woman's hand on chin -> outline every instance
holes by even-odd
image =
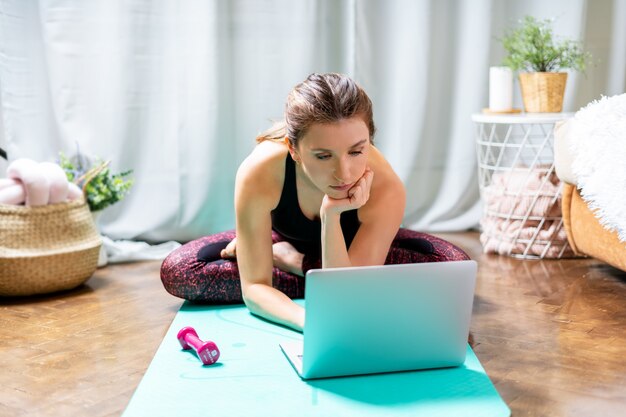
[[[330,213],[339,214],[343,212],[359,208],[366,204],[370,196],[370,191],[374,174],[372,170],[368,166],[362,176],[347,192],[347,198],[337,199],[331,197],[327,194],[324,196],[320,210],[320,217]]]

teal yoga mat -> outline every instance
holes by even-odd
[[[467,359],[463,366],[455,368],[302,381],[279,348],[279,342],[302,339],[302,335],[252,316],[244,306],[201,306],[185,303],[178,313],[122,417],[168,416],[202,417],[307,416],[427,416],[431,417],[448,416],[460,417],[464,416],[501,417],[510,415],[510,410],[500,397],[471,349],[467,347]],[[204,367],[193,351],[183,351],[176,338],[177,332],[186,325],[194,327],[202,340],[214,340],[221,351],[219,363]]]

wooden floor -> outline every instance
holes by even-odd
[[[626,274],[594,260],[523,261],[501,256],[482,255],[477,233],[440,234],[465,249],[480,264],[471,332],[475,352],[514,416],[625,416],[626,407]],[[82,287],[69,293],[13,300],[0,298],[0,416],[117,416],[121,414],[142,377],[181,303],[163,290],[158,277],[159,261],[111,266],[100,270]]]

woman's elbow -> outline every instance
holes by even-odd
[[[247,284],[242,283],[242,299],[245,305],[251,313],[256,313],[258,309],[258,303],[256,300],[254,286],[253,284]]]

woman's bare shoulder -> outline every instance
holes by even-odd
[[[374,187],[382,189],[391,188],[395,191],[403,187],[402,181],[400,179],[389,162],[385,158],[383,155],[376,147],[372,146],[370,152],[368,163],[370,167],[374,172],[374,179],[372,185]]]
[[[364,207],[359,210],[359,217],[366,218],[372,216],[377,217],[379,212],[389,213],[390,210],[397,210],[399,216],[404,213],[406,201],[406,193],[403,183],[390,164],[378,149],[372,146],[368,162],[370,167],[374,171],[374,176],[370,192],[370,199]]]
[[[268,140],[258,144],[242,163],[237,171],[236,184],[236,188],[248,195],[262,196],[272,201],[280,197],[284,181],[285,162],[288,150],[286,145]]]

